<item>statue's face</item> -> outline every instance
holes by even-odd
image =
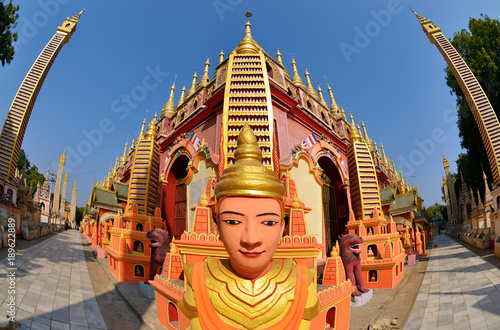
[[[220,234],[225,247],[229,255],[231,267],[238,275],[250,279],[254,279],[266,273],[270,266],[270,262],[276,250],[284,228],[284,222],[281,217],[281,207],[279,202],[272,198],[232,197],[226,197],[221,202],[219,206],[219,213],[217,222]]]

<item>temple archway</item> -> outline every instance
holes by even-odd
[[[186,181],[188,172],[187,170],[190,159],[186,154],[180,153],[173,161],[173,162],[166,177],[168,183],[163,193],[162,214],[163,218],[166,218],[167,227],[171,235],[178,239],[186,229],[187,202],[186,185],[185,181]]]
[[[323,170],[321,175],[322,185],[322,196],[324,231],[325,240],[324,241],[326,252],[329,253],[340,235],[344,233],[348,219],[348,204],[346,192],[343,186],[343,180],[339,171],[331,158],[325,155],[318,158],[318,163]]]

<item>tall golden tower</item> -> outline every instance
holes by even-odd
[[[377,176],[370,150],[366,142],[364,142],[359,132],[354,123],[353,118],[351,114],[351,123],[349,136],[351,144],[348,148],[348,162],[352,209],[357,219],[366,219],[373,216],[374,209],[378,209],[378,213],[381,214],[382,210],[379,190]]]
[[[442,33],[440,28],[435,26],[433,22],[419,15],[414,10],[413,12],[419,20],[431,43],[435,44],[438,49],[441,53],[459,83],[464,94],[467,100],[479,129],[488,156],[494,183],[500,185],[500,127],[498,119],[485,93],[474,75],[456,50],[448,40]]]
[[[63,178],[63,170],[65,163],[65,148],[60,158],[57,174],[54,192],[54,196],[52,209],[53,211],[56,216],[56,218],[59,213],[59,205],[61,189],[61,186]]]
[[[70,38],[75,31],[80,16],[84,10],[71,18],[68,17],[58,28],[56,32],[42,51],[27,74],[14,98],[8,113],[0,135],[0,176],[9,180],[14,177],[20,151],[24,136],[34,104],[46,76],[63,45],[69,42]]]
[[[446,191],[448,191],[451,208],[451,213],[448,213],[449,220],[451,220],[452,225],[458,218],[458,205],[452,176],[450,171],[448,162],[443,153],[443,163],[446,175],[447,187],[446,186],[444,187],[445,193],[446,196]]]
[[[131,173],[130,185],[127,202],[128,208],[133,204],[137,204],[138,214],[150,215],[154,215],[155,209],[158,205],[159,199],[159,172],[160,156],[159,147],[157,142],[156,121],[156,113],[154,118],[148,126],[147,130],[143,138],[142,131],[138,138],[138,145],[134,156],[133,167]]]
[[[251,25],[248,20],[245,25],[245,33],[244,38],[228,58],[228,78],[226,82],[224,99],[229,101],[224,103],[223,112],[223,137],[221,147],[221,165],[219,171],[221,175],[224,168],[233,164],[235,160],[234,155],[238,135],[245,123],[249,125],[256,137],[260,148],[262,152],[263,164],[276,172],[278,165],[278,160],[274,153],[274,125],[269,82],[266,67],[265,55],[258,43],[252,38]],[[248,18],[252,15],[247,13]]]

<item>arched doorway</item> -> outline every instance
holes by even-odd
[[[187,176],[187,167],[190,159],[185,155],[180,154],[174,161],[167,176],[167,180],[168,184],[163,199],[164,214],[167,220],[167,226],[171,235],[178,239],[186,229],[187,202],[186,185],[185,181]]]
[[[325,251],[328,255],[338,239],[338,236],[344,233],[348,218],[348,211],[347,197],[343,185],[343,181],[338,169],[337,168],[331,158],[327,156],[323,156],[318,159],[318,163],[323,170],[321,177],[323,183],[322,188],[322,194],[323,216],[325,232]]]

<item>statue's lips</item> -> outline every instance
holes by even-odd
[[[150,247],[154,247],[159,246],[158,244],[158,240],[152,239],[151,238],[151,243],[149,245]]]
[[[250,258],[254,258],[258,257],[264,253],[266,251],[256,252],[251,252],[243,251],[239,250],[240,253],[246,257]]]

